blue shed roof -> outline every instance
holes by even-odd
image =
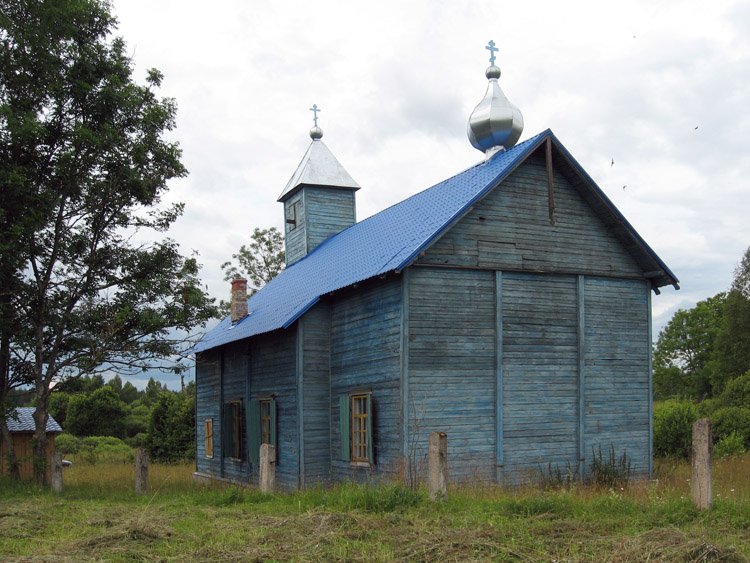
[[[632,236],[671,277],[669,283],[676,283],[676,279],[643,241],[548,129],[543,132],[464,171],[400,202],[348,228],[323,242],[308,255],[283,271],[260,291],[251,297],[248,303],[249,314],[233,326],[229,316],[207,333],[190,352],[199,352],[255,335],[290,326],[319,300],[321,296],[364,280],[388,273],[401,271],[412,263],[424,250],[467,212],[479,200],[495,187],[549,137],[593,187],[598,196],[626,227]]]
[[[12,412],[7,422],[9,431],[13,433],[20,432],[34,432],[35,428],[35,423],[33,417],[35,407],[19,407],[15,409],[15,417]],[[46,433],[62,433],[63,430],[53,417],[49,416],[47,421],[46,428]]]

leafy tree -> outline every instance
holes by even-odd
[[[116,375],[108,381],[106,385],[113,389],[118,396],[121,396],[122,390],[123,385],[122,380],[119,375]]]
[[[49,407],[49,414],[64,428],[66,428],[67,411],[71,396],[70,394],[63,392],[54,392],[50,395],[48,409]]]
[[[145,389],[144,398],[144,402],[149,405],[152,405],[158,400],[162,393],[168,390],[166,386],[161,384],[152,377],[150,377],[148,381]]]
[[[724,316],[717,334],[714,366],[711,383],[715,393],[719,394],[729,381],[750,370],[750,247],[748,247],[734,273],[734,277],[731,289],[727,296]]]
[[[69,401],[66,424],[66,430],[77,436],[114,436],[120,438],[125,437],[125,417],[127,408],[112,388],[105,386],[89,394],[81,394],[73,396]]]
[[[130,381],[126,381],[123,386],[120,395],[121,400],[127,404],[132,405],[139,397],[141,393],[138,390]]]
[[[692,309],[678,311],[660,333],[654,351],[654,392],[657,399],[673,397],[688,397],[703,398],[711,395],[711,382],[712,360],[716,338],[724,313],[726,295],[721,293],[696,304]]]
[[[224,271],[225,281],[229,281],[238,277],[245,277],[248,281],[249,293],[252,295],[279,274],[284,268],[285,263],[284,242],[283,236],[275,227],[268,229],[255,228],[251,235],[250,244],[241,246],[238,253],[231,255],[236,263],[228,261],[221,265]]]
[[[194,396],[183,392],[179,393],[164,392],[160,396],[152,412],[149,426],[148,439],[150,454],[153,459],[160,461],[173,461],[191,458],[195,456],[195,439]]]
[[[117,367],[138,370],[149,367],[152,361],[177,354],[190,331],[215,314],[215,308],[200,286],[196,259],[182,257],[174,240],[157,240],[183,212],[182,203],[163,208],[159,206],[169,179],[186,175],[178,146],[162,136],[174,127],[175,102],[156,95],[163,75],[151,69],[144,86],[135,82],[123,39],[110,37],[116,22],[104,0],[0,0],[0,179],[2,235],[9,237],[2,248],[2,291],[7,307],[0,306],[0,334],[15,361],[14,373],[27,374],[35,389],[34,473],[37,483],[46,483],[46,427],[51,389],[56,381]]]

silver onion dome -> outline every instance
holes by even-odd
[[[469,118],[467,132],[471,144],[477,149],[485,153],[488,157],[500,150],[507,149],[515,145],[523,132],[523,118],[520,110],[509,101],[502,91],[498,83],[501,71],[494,63],[495,59],[494,53],[496,49],[492,40],[486,48],[491,51],[490,66],[484,71],[489,82],[484,98],[475,108]]]

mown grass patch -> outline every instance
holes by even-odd
[[[631,483],[623,487],[572,486],[548,491],[532,487],[509,489],[479,484],[452,487],[447,501],[433,504],[422,490],[414,491],[394,483],[376,487],[349,483],[328,489],[314,489],[288,494],[263,495],[256,490],[218,484],[198,485],[191,480],[191,465],[151,465],[151,494],[134,496],[132,466],[100,463],[92,467],[81,463],[65,470],[66,489],[61,496],[28,485],[0,481],[0,560],[213,560],[384,561],[471,560],[660,561],[746,561],[750,556],[750,474],[747,457],[717,461],[715,465],[716,508],[705,513],[694,509],[689,497],[689,468],[684,462],[660,461],[658,480]]]

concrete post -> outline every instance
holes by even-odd
[[[149,469],[149,462],[148,455],[143,448],[137,448],[135,455],[135,492],[139,495],[148,493],[149,487],[149,479],[148,475]]]
[[[265,443],[260,446],[259,480],[260,491],[264,493],[270,493],[274,491],[275,485],[275,475],[276,461],[275,446]]]
[[[428,489],[431,500],[444,500],[447,496],[447,434],[443,432],[432,432],[429,436],[428,463]]]
[[[692,470],[691,489],[694,502],[700,510],[710,509],[712,504],[712,486],[711,463],[712,436],[710,419],[704,418],[696,421],[692,429]]]
[[[51,487],[54,492],[61,493],[63,489],[62,455],[59,451],[55,451],[52,456],[51,473]]]

